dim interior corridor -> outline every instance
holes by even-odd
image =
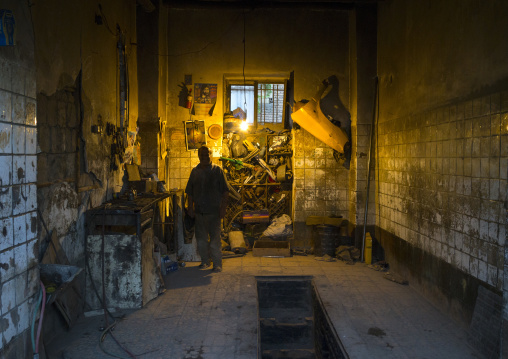
[[[3,0],[0,9],[0,359],[41,358],[109,358],[111,353],[124,358],[256,358],[267,341],[275,346],[281,328],[290,336],[299,330],[317,338],[315,347],[284,348],[278,353],[262,349],[262,359],[319,357],[386,358],[508,358],[508,40],[508,1],[448,0],[407,1],[403,0],[75,0]],[[230,198],[223,221],[223,234],[234,251],[233,239],[252,248],[268,239],[318,255],[320,247],[336,251],[330,244],[317,246],[312,233],[320,225],[339,228],[339,237],[359,251],[369,247],[364,233],[371,233],[373,262],[386,261],[393,276],[402,276],[410,285],[397,284],[363,263],[326,262],[310,256],[270,258],[247,256],[225,259],[223,272],[199,271],[197,242],[184,213],[192,170],[200,163],[198,150],[206,144],[212,163],[221,167],[224,175],[217,177],[223,195],[225,177]],[[281,288],[297,278],[313,278],[308,291],[281,300],[283,319],[260,310],[260,277],[280,278]],[[131,353],[123,352],[109,335],[100,343],[101,329],[110,325],[101,315],[100,297],[89,286],[105,283],[107,301],[120,318],[113,333]],[[311,303],[312,317],[304,310],[293,322],[283,306],[293,299]],[[317,355],[333,347],[321,343],[321,334],[339,338],[348,355]],[[161,278],[159,265],[170,261],[188,264]],[[203,181],[211,210],[220,197]],[[320,325],[324,307],[334,329]]]
[[[190,263],[165,276],[166,291],[141,309],[127,313],[111,313],[116,316],[126,316],[119,320],[112,333],[120,344],[138,358],[223,358],[258,358],[258,330],[256,276],[311,276],[331,323],[349,358],[480,358],[469,346],[466,330],[430,304],[409,285],[402,285],[384,278],[385,273],[373,269],[363,263],[349,265],[342,261],[321,261],[312,255],[281,258],[254,257],[251,252],[242,257],[224,259],[223,273],[214,273],[209,270],[199,270],[197,262]],[[49,358],[71,358],[92,359],[111,358],[100,348],[101,329],[105,327],[104,316],[84,317],[71,330],[52,342],[46,349]],[[102,344],[105,351],[120,357],[129,357],[108,334]]]

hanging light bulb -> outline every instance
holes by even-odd
[[[246,131],[248,128],[248,124],[246,120],[243,120],[240,124],[240,128],[242,131]]]

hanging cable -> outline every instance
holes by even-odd
[[[375,80],[375,88],[373,109],[372,120],[370,131],[369,155],[368,159],[367,170],[367,179],[366,194],[365,207],[363,231],[362,245],[361,256],[361,262],[365,261],[364,260],[365,243],[366,235],[367,218],[368,210],[369,195],[370,183],[371,165],[372,151],[373,138],[375,129],[377,110],[376,112],[377,107],[378,91],[379,91],[378,87],[378,78],[376,75]]]
[[[245,9],[243,12],[243,67],[242,71],[243,79],[244,102],[245,113],[246,111],[247,113],[246,91],[246,81],[245,74],[246,54],[246,22]]]
[[[42,325],[44,316],[46,300],[46,292],[45,287],[42,281],[40,281],[41,288],[42,292],[42,305],[41,312],[38,325],[36,340],[35,345],[35,351],[34,356],[38,357],[39,346],[39,342],[42,329]]]
[[[33,313],[32,320],[31,331],[31,335],[32,351],[36,354],[35,335],[35,323],[38,311],[41,304],[42,298],[42,289],[40,289],[38,297],[36,302],[36,306]]]

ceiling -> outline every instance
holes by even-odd
[[[297,8],[320,9],[350,9],[356,6],[361,5],[373,4],[384,1],[382,0],[320,0],[314,1],[310,0],[163,0],[164,5],[174,8],[219,8],[223,7],[232,8],[246,8],[250,9],[255,8]]]

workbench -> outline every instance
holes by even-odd
[[[152,228],[159,240],[168,246],[168,251],[172,252],[177,250],[176,245],[177,241],[176,234],[176,228],[178,212],[178,191],[155,193],[148,193],[136,196],[131,200],[126,196],[114,199],[86,212],[87,235],[99,234],[112,232],[116,233],[135,234],[141,241],[142,234],[147,228]]]
[[[101,309],[101,293],[96,289],[101,282],[104,287],[107,306],[114,308],[140,308],[158,295],[164,286],[161,274],[160,263],[157,259],[163,249],[155,239],[166,245],[168,253],[177,253],[176,221],[178,214],[178,195],[181,191],[158,193],[147,193],[132,197],[126,196],[112,200],[96,208],[86,211],[87,230],[86,253],[87,262],[86,295],[87,306],[93,310]]]

